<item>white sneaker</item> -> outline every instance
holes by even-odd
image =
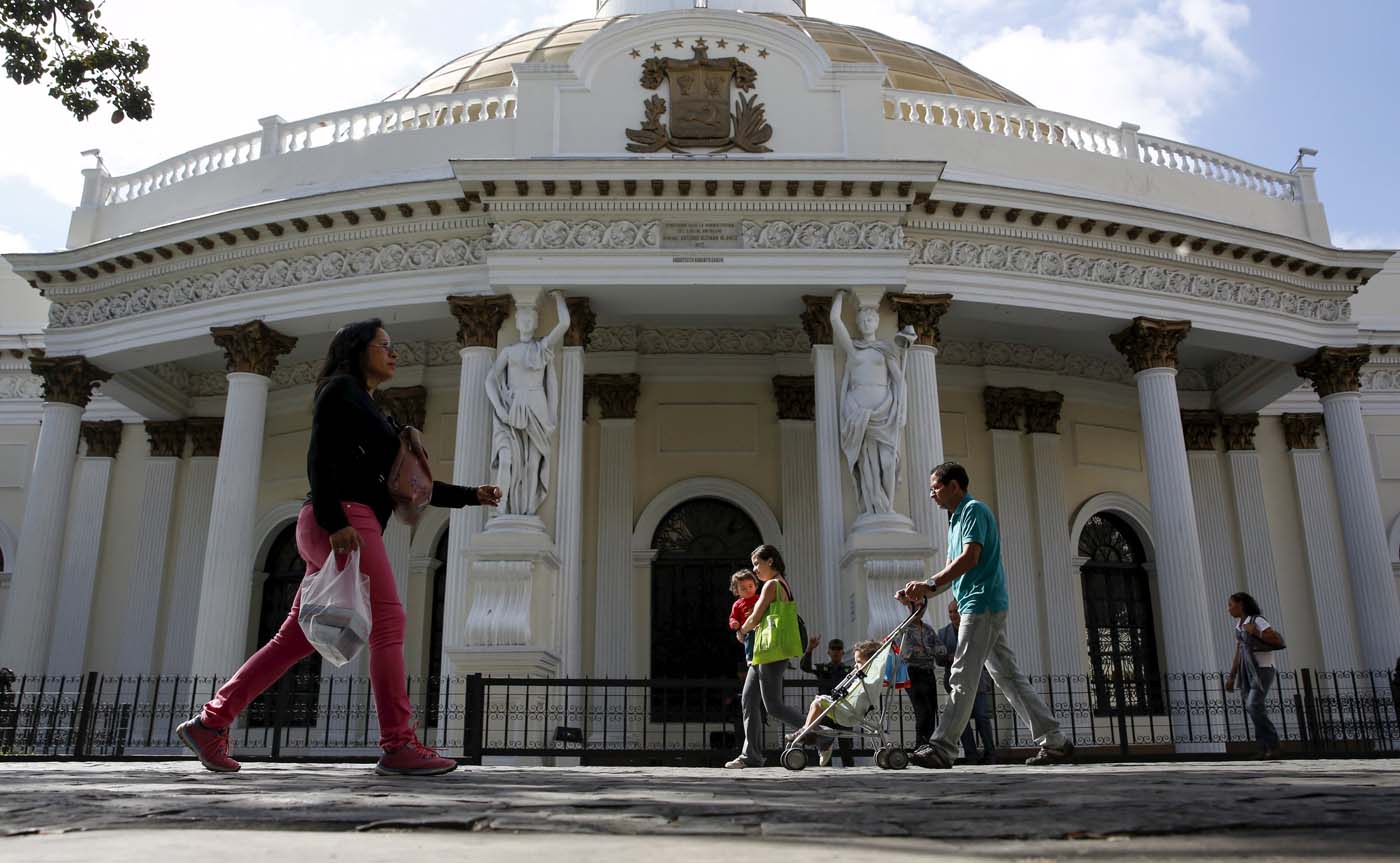
[[[832,761],[833,753],[832,749],[824,749],[819,751],[819,766],[824,767],[829,767]]]
[[[724,769],[740,769],[747,768],[752,766],[743,756],[739,756],[724,764]]]

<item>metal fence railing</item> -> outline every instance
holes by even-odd
[[[741,740],[739,680],[538,679],[473,676],[409,679],[409,693],[422,740],[473,764],[497,756],[578,758],[585,763],[719,763],[736,753]],[[0,756],[102,758],[179,753],[175,728],[213,695],[222,680],[210,677],[106,676],[94,672],[81,676],[0,678]],[[1255,736],[1238,694],[1226,693],[1221,673],[1163,675],[1159,680],[1112,681],[1086,676],[1036,677],[1032,681],[1082,753],[1124,758],[1247,751]],[[240,757],[279,759],[370,756],[377,752],[378,727],[369,680],[355,677],[295,677],[289,673],[246,712],[233,732],[232,747]],[[1280,672],[1266,704],[1287,751],[1306,754],[1387,753],[1400,749],[1396,673],[1386,671],[1320,672],[1304,669]],[[998,748],[1029,748],[1029,734],[998,692],[991,713]],[[886,694],[890,735],[905,748],[915,747],[914,711],[905,691]],[[812,678],[795,676],[787,682],[785,699],[803,711],[817,691]],[[778,747],[787,728],[776,722],[767,727],[769,749]],[[868,755],[875,742],[857,740],[854,752]]]

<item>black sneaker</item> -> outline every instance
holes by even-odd
[[[1075,747],[1071,741],[1066,740],[1062,748],[1054,749],[1042,747],[1036,755],[1027,759],[1025,763],[1029,766],[1043,766],[1067,763],[1073,759]]]
[[[952,769],[953,763],[941,749],[926,744],[921,746],[909,755],[909,762],[927,769]]]

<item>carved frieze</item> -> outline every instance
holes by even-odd
[[[1191,325],[1189,321],[1166,321],[1138,316],[1127,328],[1110,336],[1111,343],[1127,360],[1129,365],[1135,373],[1151,368],[1177,368],[1178,346],[1190,331]]]
[[[118,419],[108,421],[86,421],[81,423],[80,428],[81,437],[87,448],[86,453],[87,457],[104,458],[115,458],[120,447],[123,428],[123,423]]]
[[[845,221],[827,222],[811,220],[797,222],[782,220],[762,222],[743,220],[741,224],[741,243],[743,248],[754,249],[864,250],[898,250],[905,247],[903,228],[897,224],[881,221]]]
[[[1032,434],[1058,434],[1058,428],[1064,397],[1061,393],[1053,391],[1027,391],[1025,405],[1026,431]]]
[[[86,407],[91,399],[93,386],[110,379],[111,375],[79,356],[52,357],[35,355],[30,357],[30,368],[43,382],[43,396],[46,401]]]
[[[38,399],[43,397],[43,379],[37,375],[26,372],[11,372],[0,372],[0,399]]]
[[[1208,410],[1183,410],[1181,413],[1185,446],[1188,451],[1198,451],[1215,450],[1214,440],[1220,424],[1220,417],[1217,412]]]
[[[941,341],[939,326],[940,319],[949,309],[952,299],[952,294],[925,295],[915,294],[896,294],[888,296],[897,316],[897,326],[901,329],[906,326],[912,326],[917,335],[917,344],[934,347],[938,347]]]
[[[188,419],[188,429],[191,442],[191,457],[218,457],[220,450],[223,422],[222,418],[214,417],[210,418],[202,417]]]
[[[281,356],[291,351],[297,342],[297,338],[278,333],[260,320],[254,320],[243,324],[209,328],[215,342],[224,351],[228,373],[250,373],[271,377]]]
[[[830,322],[831,296],[805,295],[801,298],[806,308],[799,319],[811,345],[831,345],[833,341],[833,330]]]
[[[1284,413],[1280,417],[1287,447],[1291,450],[1302,449],[1318,449],[1317,437],[1324,425],[1324,416],[1320,413]]]
[[[183,454],[188,428],[187,422],[183,420],[174,421],[146,421],[145,426],[151,457],[179,458]]]
[[[815,417],[815,392],[813,376],[799,376],[779,375],[772,378],[777,411],[779,420],[801,420],[812,421]]]
[[[539,222],[527,220],[498,222],[494,225],[490,244],[492,249],[507,250],[579,250],[602,249],[620,250],[641,249],[659,249],[661,244],[661,223],[657,221],[642,221],[618,220],[606,222],[595,220],[568,222],[556,219]]]
[[[463,347],[497,347],[500,328],[509,316],[513,306],[511,298],[504,296],[448,296],[448,301],[451,312],[458,322],[457,342]]]
[[[631,419],[636,417],[638,400],[640,392],[640,375],[634,374],[604,374],[586,375],[585,381],[588,392],[598,399],[602,419]]]
[[[1026,400],[1027,391],[1019,388],[1005,388],[989,386],[983,389],[983,399],[986,423],[988,430],[1008,430],[1019,431]]]
[[[1254,438],[1259,422],[1259,414],[1228,414],[1221,417],[1221,422],[1226,450],[1231,451],[1247,451],[1254,450]]]
[[[1318,350],[1311,358],[1295,365],[1298,375],[1310,381],[1320,398],[1343,392],[1355,392],[1361,389],[1361,368],[1370,360],[1371,350],[1367,345],[1348,348],[1325,347]]]
[[[422,430],[426,418],[426,409],[427,389],[422,386],[410,386],[375,390],[375,400],[383,411],[401,424]]]

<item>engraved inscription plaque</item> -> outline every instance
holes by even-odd
[[[740,244],[738,223],[726,222],[674,222],[661,225],[661,248],[666,249],[737,249]]]

